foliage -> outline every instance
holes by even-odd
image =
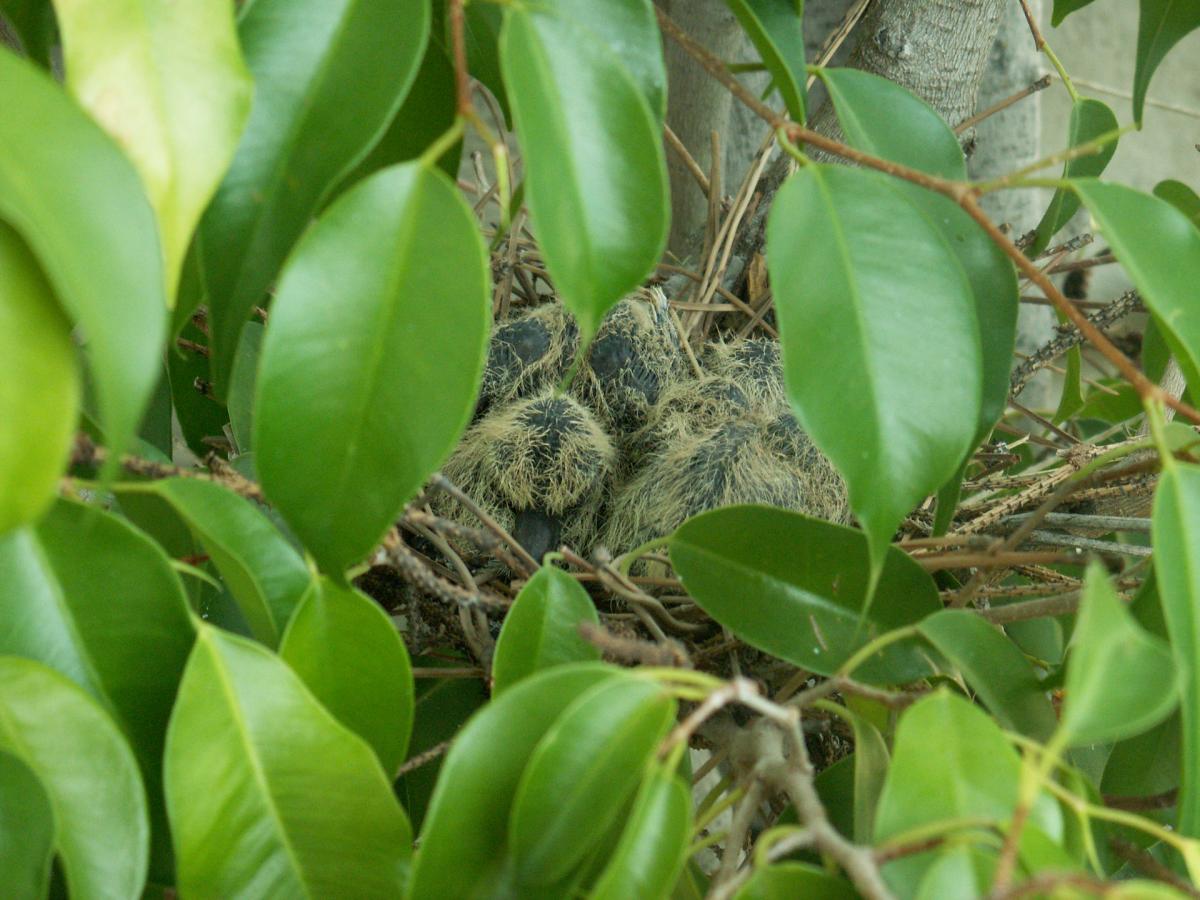
[[[1165,419],[1164,402],[1194,425],[1200,414],[1147,379],[1046,277],[1070,252],[1049,245],[1083,207],[1152,315],[1145,358],[1173,356],[1192,385],[1200,374],[1200,202],[1191,186],[1166,180],[1152,194],[1100,180],[1121,131],[1113,110],[1076,92],[1061,177],[1020,173],[972,184],[954,126],[905,88],[860,70],[805,67],[799,1],[728,0],[779,91],[779,110],[744,96],[801,166],[768,201],[765,252],[782,355],[781,409],[758,436],[794,435],[796,421],[844,480],[858,529],[759,504],[708,510],[638,548],[567,547],[538,561],[438,471],[481,408],[480,386],[505,362],[487,332],[516,294],[556,294],[573,319],[550,368],[601,393],[626,369],[601,321],[659,266],[671,216],[662,131],[668,96],[660,41],[671,36],[728,85],[732,76],[647,1],[266,0],[232,3],[2,0],[0,12],[22,46],[0,57],[0,763],[0,868],[6,896],[345,896],[743,897],[1174,896],[1200,876],[1200,471],[1194,429]],[[1019,447],[992,441],[1008,402],[1020,278],[1037,287],[1119,371]],[[1056,507],[1155,479],[1150,545],[1124,535],[1150,519],[1075,517],[1067,544],[1096,549],[1099,562],[1045,547]],[[1161,59],[1200,22],[1195,3],[1142,0],[1132,118]],[[692,362],[716,313],[745,306],[716,252],[701,274],[705,302],[656,307]],[[979,210],[982,193],[1034,186],[1056,188],[1039,229],[1019,247]],[[469,128],[490,150],[492,181],[467,198],[453,180]],[[845,142],[807,128],[807,74],[824,82]],[[713,747],[731,776],[696,803],[688,747]],[[659,381],[640,371],[634,388],[640,416],[658,400]],[[475,110],[469,74],[490,88],[492,123]],[[460,522],[437,516],[436,492],[472,513]],[[743,402],[733,379],[702,382],[732,393],[696,403]],[[1055,0],[1056,23],[1091,0]],[[601,514],[612,484],[587,492]]]

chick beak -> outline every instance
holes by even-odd
[[[546,553],[558,548],[561,525],[559,518],[534,508],[517,511],[513,531],[513,537],[534,559],[540,562]]]

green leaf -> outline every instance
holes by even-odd
[[[779,90],[791,119],[802,124],[806,117],[806,81],[807,77],[804,36],[802,22],[803,0],[726,0],[727,4],[756,48],[775,85]]]
[[[791,900],[802,897],[806,900],[856,900],[860,896],[848,882],[808,863],[786,862],[757,869],[751,879],[734,895],[734,900]]]
[[[166,730],[175,692],[195,635],[183,587],[161,548],[127,522],[96,508],[60,499],[36,526],[0,538],[0,653],[33,659],[54,668],[90,692],[113,716],[130,741],[148,787],[154,838],[151,862],[153,875],[170,874],[170,850],[161,791],[161,762]]]
[[[119,486],[118,491],[144,491],[156,494],[168,502],[191,528],[229,587],[256,639],[273,648],[277,645],[291,615],[310,585],[310,575],[301,557],[263,513],[250,502],[213,482],[192,478],[174,478],[143,484]]]
[[[1167,201],[1118,184],[1103,183],[1093,179],[1079,179],[1072,182],[1091,215],[1162,329],[1191,383],[1197,383],[1193,376],[1200,372],[1200,310],[1194,302],[1195,285],[1200,284],[1200,231],[1186,216]]]
[[[1071,13],[1089,5],[1095,0],[1054,0],[1052,20],[1052,25],[1056,27]]]
[[[57,29],[53,6],[50,0],[0,0],[0,11],[17,35],[26,54],[48,70],[51,64],[51,50],[55,43]]]
[[[1183,769],[1177,806],[1179,831],[1185,836],[1200,837],[1200,559],[1196,556],[1200,541],[1200,468],[1176,464],[1166,469],[1161,476],[1154,498],[1152,534],[1155,572],[1163,611],[1179,677],[1183,739],[1182,748]]]
[[[13,900],[42,900],[48,893],[55,834],[54,813],[47,796],[33,772],[20,760],[6,753],[0,753],[0,872],[4,873],[6,895]]]
[[[201,628],[181,685],[167,740],[164,780],[177,858],[177,886],[182,896],[344,896],[385,897],[398,895],[412,842],[408,821],[393,796],[388,779],[368,745],[332,718],[283,662],[256,643],[205,625]]]
[[[596,3],[591,0],[550,0],[539,5],[539,11],[551,12],[556,16],[589,33],[588,40],[605,46],[619,61],[640,91],[659,128],[665,118],[667,103],[667,76],[662,48],[663,40],[658,28],[652,0],[610,0],[604,3]]]
[[[370,743],[386,773],[393,774],[404,760],[412,728],[414,704],[414,682],[407,650],[390,618],[376,603],[355,589],[342,588],[324,579],[314,582],[301,601],[280,646],[280,654],[312,692],[340,722]]]
[[[980,421],[982,354],[972,284],[945,235],[909,193],[878,173],[837,166],[810,165],[791,177],[777,195],[766,231],[768,264],[776,298],[789,398],[803,427],[846,479],[852,509],[869,537],[872,575],[878,575],[894,530],[918,502],[952,477],[971,446]]]
[[[592,900],[624,900],[635,897],[642,898],[667,897],[678,879],[684,864],[692,827],[691,792],[672,767],[655,763],[643,781],[619,843],[608,865],[589,895]]]
[[[0,750],[20,760],[38,780],[53,812],[55,847],[71,897],[83,900],[138,899],[146,877],[149,835],[145,793],[133,754],[117,728],[95,701],[62,675],[33,660],[4,657],[0,659]]]
[[[565,878],[603,836],[641,780],[642,770],[675,716],[675,703],[662,686],[648,679],[624,678],[598,685],[577,698],[552,725],[537,746],[521,778],[509,822],[509,834],[519,882],[528,885],[547,885]]]
[[[919,626],[922,635],[959,670],[968,685],[979,697],[1002,725],[1040,741],[1048,740],[1058,723],[1055,712],[1031,665],[1020,650],[1002,633],[975,613],[948,609],[927,618]]]
[[[1192,188],[1177,180],[1168,179],[1157,184],[1153,190],[1154,195],[1170,203],[1187,216],[1196,227],[1200,228],[1200,198]]]
[[[1091,98],[1081,97],[1073,103],[1069,125],[1068,142],[1072,149],[1116,131],[1119,125],[1115,115],[1107,105]],[[1051,239],[1065,226],[1079,208],[1079,197],[1068,188],[1057,188],[1046,212],[1039,223],[1035,240],[1027,252],[1035,257],[1048,247]],[[1062,178],[1098,176],[1104,171],[1116,151],[1117,141],[1114,137],[1099,153],[1079,157],[1065,162]]]
[[[630,679],[629,675],[601,663],[581,663],[545,670],[525,680],[483,707],[459,733],[444,763],[424,823],[407,894],[413,900],[439,900],[450,897],[482,897],[502,894],[506,883],[500,880],[508,852],[508,818],[523,771],[540,740],[576,698],[607,679]]]
[[[880,802],[876,823],[876,841],[884,841],[922,824],[941,820],[967,817],[1003,821],[1011,815],[1017,796],[1019,760],[1000,728],[989,716],[963,699],[943,689],[915,703],[902,717],[896,733],[892,763]]]
[[[1120,797],[1144,797],[1162,794],[1178,788],[1182,766],[1180,754],[1181,732],[1180,714],[1175,713],[1156,726],[1136,736],[1116,743],[1107,759],[1099,787],[1103,794]]]
[[[848,143],[857,149],[944,178],[961,181],[967,178],[966,162],[959,142],[953,131],[933,108],[907,89],[885,78],[859,69],[832,68],[819,70],[818,75],[826,86]]]
[[[208,358],[190,347],[167,352],[167,366],[174,410],[182,435],[190,449],[201,459],[214,449],[207,439],[216,438],[223,439],[229,416],[226,407],[212,396]],[[208,336],[189,321],[179,336],[202,346],[208,346]],[[207,393],[200,390],[201,382],[208,387]]]
[[[569,12],[585,4],[576,2],[540,7],[508,7],[500,40],[501,64],[526,167],[526,198],[545,262],[565,305],[576,317],[585,340],[591,338],[606,311],[640,283],[656,265],[665,246],[669,225],[668,184],[661,137],[654,113],[627,62]],[[630,33],[641,45],[650,35],[643,27]]]
[[[456,91],[454,70],[445,50],[436,41],[429,41],[423,59],[412,86],[384,132],[371,150],[343,180],[340,187],[347,187],[385,167],[419,157],[433,142],[453,125],[456,115]],[[459,140],[438,159],[437,164],[452,180],[457,177],[463,144]]]
[[[489,272],[485,249],[468,206],[441,172],[415,162],[389,168],[360,183],[331,206],[299,244],[281,279],[263,346],[259,376],[254,445],[263,489],[326,573],[339,578],[343,568],[368,553],[415,492],[452,449],[471,416],[483,364],[490,319]],[[330,303],[330,287],[336,286],[337,303]]]
[[[0,84],[4,84],[5,115],[0,116],[0,216],[24,238],[66,312],[87,338],[85,346],[103,429],[113,463],[131,441],[160,372],[160,355],[167,314],[162,263],[154,216],[134,169],[111,140],[43,71],[8,52],[0,52]]]
[[[13,533],[0,540],[0,654],[26,657],[52,667],[87,690],[111,712],[129,737],[147,775],[157,776],[166,727],[178,682],[195,636],[182,586],[161,549],[128,523],[100,509],[61,499],[35,527]]]
[[[80,406],[80,387],[69,323],[59,308],[44,275],[21,237],[0,221],[0,446],[0,535],[21,524],[35,520],[53,499],[72,443]]]
[[[241,55],[234,23],[234,9],[228,4],[186,0],[57,0],[58,22],[62,39],[67,85],[82,107],[114,138],[137,169],[159,222],[168,301],[172,306],[183,260],[199,219],[229,165],[250,112],[254,86]]]
[[[1133,85],[1133,112],[1135,121],[1141,124],[1148,87],[1154,73],[1172,47],[1200,25],[1200,5],[1193,0],[1139,0],[1139,25],[1136,56],[1136,66]]]
[[[916,900],[956,900],[986,896],[994,875],[995,859],[977,847],[966,844],[952,845],[939,853],[922,878],[916,896]]]
[[[429,4],[424,0],[252,0],[242,11],[237,25],[241,47],[256,87],[250,119],[229,171],[205,214],[201,227],[203,263],[212,332],[211,377],[219,396],[225,396],[241,330],[253,306],[263,303],[268,289],[294,242],[308,225],[326,192],[370,150],[403,101],[423,56],[429,32]]]
[[[864,844],[870,844],[874,834],[874,821],[879,799],[889,764],[889,751],[880,730],[867,717],[844,707],[838,714],[851,723],[854,735],[853,817],[853,841]]]
[[[552,565],[544,565],[524,586],[506,616],[496,646],[493,664],[493,695],[497,696],[522,679],[539,670],[566,663],[600,659],[601,654],[598,648],[583,639],[578,630],[581,623],[599,624],[599,618],[591,598],[575,579]]]
[[[248,322],[243,330],[231,376],[227,405],[230,428],[238,453],[243,454],[252,451],[253,408],[258,366],[264,329],[263,324],[256,322]]]
[[[1118,598],[1101,564],[1094,562],[1089,566],[1067,666],[1066,696],[1061,725],[1071,745],[1111,742],[1136,735],[1161,722],[1175,707],[1178,697],[1176,669],[1168,645],[1140,628]]]
[[[780,509],[740,505],[704,513],[683,524],[670,541],[670,560],[693,598],[712,617],[748,643],[772,655],[822,675],[832,675],[855,651],[882,633],[919,621],[942,608],[932,579],[908,555],[890,547],[870,611],[865,611],[868,578],[866,538],[858,531]],[[905,683],[932,671],[918,641],[904,641],[890,645],[857,670],[856,678],[872,682]]]

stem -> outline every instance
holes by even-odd
[[[1061,62],[1045,40],[1034,16],[1026,0],[1020,0],[1021,6],[1035,43],[1036,50],[1045,54],[1058,73],[1068,91],[1073,103],[1078,101],[1079,96]]]
[[[642,556],[670,543],[671,537],[667,536],[653,539],[646,542],[621,556],[617,564],[618,571],[623,575],[629,576],[632,565]]]
[[[464,10],[465,0],[448,0],[448,15],[450,27],[456,91],[456,110],[459,117],[467,117],[473,110],[471,99],[470,82],[465,45],[464,30]]]

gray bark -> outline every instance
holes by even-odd
[[[712,167],[711,132],[716,129],[724,137],[732,103],[731,95],[676,44],[668,39],[664,48],[668,77],[668,103],[667,122],[704,172],[708,173]],[[748,42],[736,19],[722,0],[656,0],[656,4],[693,38],[723,60],[752,58],[745,51]],[[667,157],[673,215],[669,249],[682,259],[696,251],[695,237],[707,218],[707,200],[690,172],[676,154],[668,150]]]
[[[976,179],[996,177],[1020,168],[1041,156],[1040,125],[1041,93],[1025,98],[979,124],[974,133],[974,151],[969,161],[970,175]],[[1019,3],[1010,3],[1002,17],[999,30],[980,89],[978,107],[983,109],[1015,93],[1038,79],[1042,73],[1041,61]],[[1048,201],[1041,189],[994,191],[984,196],[981,206],[993,220],[1010,225],[1014,236],[1022,234],[1036,226]],[[1050,307],[1023,305],[1019,319],[1017,349],[1024,354],[1030,354],[1051,337],[1055,321]],[[1049,379],[1044,378],[1031,385],[1023,402],[1038,408],[1049,403]],[[1034,14],[1040,17],[1042,0],[1027,0]]]

